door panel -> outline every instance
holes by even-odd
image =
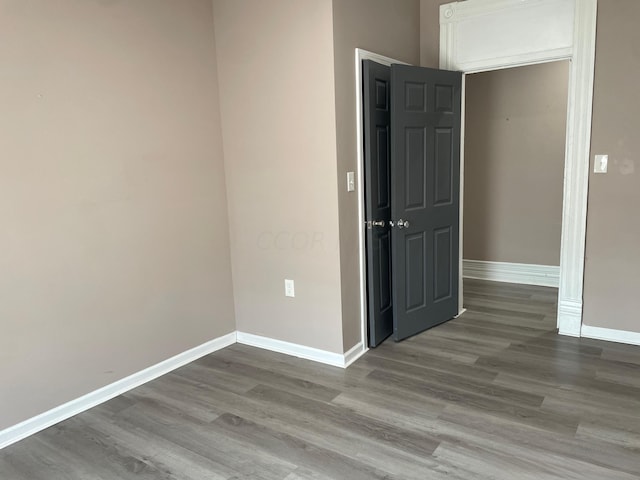
[[[402,223],[392,229],[393,334],[397,341],[453,318],[458,313],[459,237],[459,161],[461,106],[461,73],[398,65],[391,65],[391,216],[394,221],[408,221],[407,227]]]
[[[426,239],[423,231],[415,234],[405,235],[404,239],[406,247],[405,249],[406,253],[405,284],[406,303],[405,307],[407,311],[412,311],[425,306],[426,298],[425,292],[422,287],[426,279]],[[412,281],[409,279],[420,279],[420,281]]]
[[[365,183],[365,217],[367,221],[384,221],[384,226],[367,225],[366,233],[368,337],[370,347],[376,347],[393,332],[393,299],[391,277],[392,269],[391,248],[391,234],[389,224],[391,217],[390,127],[390,68],[366,59],[363,63],[363,95]]]
[[[426,170],[426,128],[405,128],[405,155],[400,159],[404,162],[405,176],[404,182],[405,194],[404,211],[408,210],[421,209],[425,207],[426,200],[425,195],[426,187],[425,178]]]
[[[391,275],[391,237],[390,232],[383,232],[378,238],[378,258],[380,263],[379,268],[380,301],[379,302],[380,311],[384,312],[392,306]]]
[[[452,279],[450,265],[453,260],[458,261],[458,259],[453,259],[451,255],[452,245],[452,236],[450,227],[446,227],[434,231],[434,260],[435,264],[434,273],[434,303],[445,300],[451,296]]]
[[[435,183],[434,188],[434,205],[438,206],[450,204],[453,200],[453,187],[452,164],[453,132],[451,128],[438,128],[435,132],[435,167],[434,179]]]
[[[377,187],[377,209],[384,209],[390,208],[390,176],[389,147],[390,135],[389,126],[377,126],[376,130],[377,140],[377,147],[375,152],[377,173],[378,178]]]

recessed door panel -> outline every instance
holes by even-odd
[[[404,236],[407,254],[405,259],[406,263],[405,293],[406,297],[405,303],[407,311],[411,311],[424,306],[426,301],[426,267],[425,263],[426,257],[426,244],[424,232],[420,232],[415,234]]]
[[[452,242],[451,227],[449,226],[434,230],[434,236],[433,263],[434,287],[433,298],[435,303],[451,297],[452,293],[452,271],[451,266],[454,260],[451,255],[452,251]]]
[[[376,156],[377,162],[378,186],[378,208],[384,209],[390,207],[390,176],[389,145],[389,126],[376,126],[377,144],[377,154]]]
[[[436,112],[449,113],[454,113],[454,103],[455,91],[454,86],[450,85],[435,85],[435,108]]]
[[[453,200],[453,179],[452,174],[454,159],[452,158],[453,150],[453,133],[452,128],[435,128],[435,144],[434,173],[433,177],[434,185],[434,205],[449,205]]]
[[[404,97],[405,103],[405,111],[426,112],[427,108],[427,84],[420,82],[405,82],[405,93]]]
[[[378,244],[379,252],[378,256],[379,260],[379,287],[380,291],[379,306],[380,311],[385,311],[392,306],[391,277],[391,236],[389,230],[378,237]]]
[[[406,146],[404,159],[405,163],[405,210],[410,210],[424,208],[425,204],[425,193],[426,185],[425,181],[426,167],[426,128],[417,128],[409,127],[405,129],[405,142]]]
[[[384,79],[375,79],[375,109],[381,111],[389,111],[389,82]]]

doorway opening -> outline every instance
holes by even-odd
[[[396,342],[454,318],[458,312],[460,177],[459,173],[462,75],[458,72],[395,64],[388,66],[366,59],[363,63],[364,192],[366,219],[366,270],[369,346],[376,346],[392,335]]]
[[[363,61],[370,60],[382,65],[389,66],[393,64],[407,64],[399,60],[362,49],[356,48],[355,53],[355,73],[357,136],[357,182],[358,202],[358,236],[360,295],[360,317],[363,352],[368,350],[368,321],[369,315],[368,308],[366,250],[365,209],[364,146],[363,92]]]
[[[464,208],[467,212],[466,223],[464,274],[456,271],[456,276],[557,287],[559,274],[568,73],[569,62],[550,63],[493,71],[467,76],[466,109],[467,187]],[[390,233],[383,221],[373,222],[376,232],[371,232],[371,218],[367,217],[367,244],[362,255],[363,274],[370,285],[378,286],[379,278],[372,283],[371,272],[380,262],[390,266]],[[390,297],[389,292],[374,288],[364,292],[363,312],[368,308],[366,323],[363,321],[363,334],[374,347],[389,334],[380,335],[377,315],[376,304],[381,303],[383,317],[390,315],[389,301],[373,302],[368,296]],[[369,151],[361,171],[366,208],[371,211],[369,195],[379,187],[378,172],[364,171],[376,169],[369,156],[380,158],[379,145],[367,145],[363,148]],[[365,62],[364,69],[365,92],[383,84],[389,86],[388,80],[370,74],[374,64],[383,75],[382,65]],[[387,238],[384,262],[369,253],[374,249],[371,238]],[[363,137],[375,142],[375,136],[370,130],[371,117],[364,120]],[[453,310],[444,320],[454,317],[457,311]],[[385,199],[385,209],[389,209],[389,201]],[[389,135],[387,126],[386,146]]]
[[[563,213],[557,324],[559,334],[580,337],[582,326],[582,304],[588,182],[595,59],[595,37],[597,10],[597,0],[550,0],[546,2],[514,0],[491,2],[471,0],[442,5],[440,9],[440,68],[468,74],[567,59],[571,62],[569,79],[565,163],[565,176],[563,194]],[[363,348],[366,351],[367,325],[366,286],[364,255],[364,216],[363,197],[359,197],[360,236],[360,289]],[[356,86],[357,96],[359,193],[363,193],[362,164],[362,142],[361,61],[368,52],[356,49]],[[459,311],[462,311],[463,294],[462,275],[460,275]],[[392,63],[393,59],[370,54],[374,61]],[[462,156],[460,177],[464,183],[464,160]],[[461,206],[464,200],[463,191],[461,187]]]
[[[560,273],[564,168],[569,74],[570,62],[564,60],[466,75],[465,166],[463,237],[463,277],[484,280],[559,288]],[[470,292],[466,305],[472,305]],[[474,297],[473,302],[483,301]]]
[[[593,96],[597,7],[597,0],[551,0],[544,2],[509,0],[499,3],[470,0],[465,2],[450,3],[440,7],[440,68],[460,71],[466,74],[561,60],[570,60],[563,202],[563,213],[557,323],[558,333],[571,336],[582,336],[583,279],[585,255],[586,219]],[[464,156],[461,160],[461,175],[464,179]]]

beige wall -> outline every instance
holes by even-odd
[[[346,175],[348,171],[357,171],[357,143],[354,54],[357,47],[409,63],[419,64],[419,0],[333,0],[333,24],[335,67],[335,91],[338,168],[337,180],[340,211],[340,248],[342,291],[342,315],[345,351],[361,341],[358,239],[359,224],[358,213],[358,192],[348,193],[346,189]]]
[[[555,62],[475,74],[466,76],[465,167],[464,204],[464,259],[549,265],[559,266],[560,256],[568,81],[569,62]]]
[[[336,146],[332,6],[330,0],[215,0],[214,5],[223,126],[223,134],[232,246],[232,257],[237,327],[240,331],[339,353],[343,353],[339,248],[338,243],[338,197],[336,181]],[[296,298],[285,298],[284,278],[295,280]]]
[[[592,131],[591,172],[594,154],[609,154],[609,172],[605,175],[591,173],[589,188],[583,322],[587,325],[640,332],[640,317],[638,313],[637,297],[640,285],[640,216],[637,211],[640,206],[640,162],[638,157],[640,150],[640,101],[637,78],[640,74],[640,32],[636,23],[640,15],[640,3],[636,0],[609,0],[599,2],[597,29],[596,66]]]
[[[451,3],[451,0],[420,0],[420,65],[425,67],[434,68],[439,68],[439,46],[440,42],[439,37],[440,33],[439,20],[439,12],[440,6],[447,3]]]
[[[72,0],[0,0],[0,278],[0,430],[219,336],[234,331],[225,192],[219,122],[211,4],[209,0],[138,0],[134,2]]]

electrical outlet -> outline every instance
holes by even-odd
[[[290,297],[295,297],[295,294],[294,281],[289,279],[285,279],[285,296]]]

